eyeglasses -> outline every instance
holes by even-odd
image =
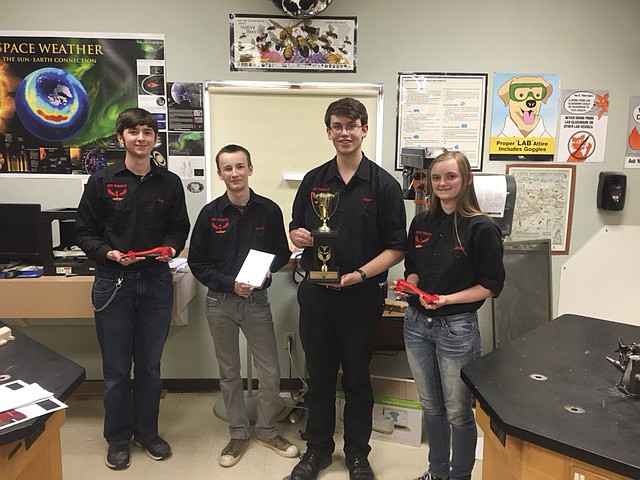
[[[362,125],[357,124],[353,123],[349,123],[345,125],[339,124],[340,123],[337,123],[330,125],[330,129],[334,134],[338,134],[342,133],[343,129],[350,133],[354,131],[358,128],[362,128]]]
[[[547,88],[541,83],[512,83],[509,88],[509,96],[512,101],[522,101],[530,97],[535,100],[540,101],[546,97],[547,93]]]

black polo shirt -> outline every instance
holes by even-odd
[[[192,273],[202,284],[215,291],[233,292],[235,279],[250,249],[254,249],[276,255],[270,270],[275,273],[287,263],[291,255],[284,227],[283,216],[280,207],[269,199],[259,195],[251,190],[249,200],[245,208],[239,208],[231,203],[226,193],[209,203],[201,210],[192,233],[188,261]],[[268,288],[272,281],[268,277],[262,289]]]
[[[503,255],[503,247],[500,230],[489,217],[482,215],[467,218],[457,215],[459,243],[454,230],[454,214],[447,215],[439,206],[435,215],[427,213],[418,215],[413,219],[409,231],[408,251],[405,260],[405,278],[414,272],[419,278],[418,287],[427,293],[445,295],[452,294],[479,284],[488,289],[497,297],[502,290],[505,278],[505,272],[502,259]],[[435,316],[445,316],[475,311],[483,304],[484,300],[470,303],[446,305],[435,310],[425,310],[416,297],[408,297],[409,304],[419,309],[423,314]]]
[[[118,250],[122,252],[147,250],[160,246],[172,246],[177,254],[183,250],[189,231],[189,222],[182,183],[177,175],[165,169],[152,164],[150,172],[141,179],[126,168],[125,161],[120,161],[95,173],[89,178],[77,211],[76,229],[79,247],[99,265],[122,270],[135,271],[158,266],[156,259],[148,259],[126,266],[107,259],[106,254],[111,250]]]
[[[357,270],[387,249],[406,251],[406,217],[401,188],[397,181],[386,171],[363,155],[359,167],[346,186],[337,169],[336,157],[307,173],[299,188],[293,204],[293,219],[289,226],[290,231],[301,227],[311,231],[321,226],[322,222],[313,209],[311,202],[311,192],[327,192],[339,194],[337,210],[328,223],[329,228],[338,230],[338,239],[336,245],[336,264],[341,275]],[[312,248],[304,248],[301,264],[306,271],[312,269]],[[368,279],[366,283],[377,283],[385,281],[387,277],[387,270],[374,277]]]

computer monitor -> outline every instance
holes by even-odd
[[[19,261],[25,263],[38,265],[42,264],[41,245],[42,238],[41,231],[41,204],[22,204],[0,203],[0,262],[5,263],[12,261]]]

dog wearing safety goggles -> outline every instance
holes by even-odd
[[[539,114],[542,103],[546,103],[553,90],[552,85],[543,78],[536,76],[512,77],[498,89],[498,94],[509,110],[509,115],[505,119],[505,124],[499,136],[504,137],[551,137],[544,125],[544,120]]]

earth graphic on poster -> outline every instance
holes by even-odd
[[[306,18],[314,16],[321,12],[330,4],[332,0],[272,0],[275,6],[281,10],[284,13],[292,17],[301,18]]]
[[[86,123],[89,113],[89,100],[86,90],[77,78],[69,72],[58,68],[48,67],[33,71],[20,82],[16,91],[15,102],[16,112],[21,122],[30,133],[43,140],[56,142],[66,140],[77,134]]]

